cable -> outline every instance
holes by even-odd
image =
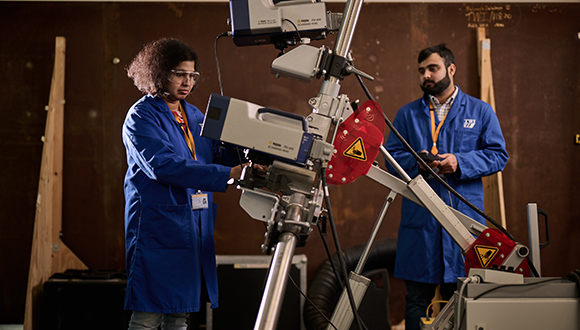
[[[569,273],[566,278],[571,281],[575,283],[576,283],[578,296],[580,297],[580,268],[578,269],[576,269],[576,270]]]
[[[394,133],[408,151],[430,172],[433,178],[434,178],[449,191],[461,201],[495,226],[499,230],[514,242],[517,242],[513,235],[507,231],[504,227],[473,204],[466,199],[461,195],[430,168],[418,155],[389,120],[385,113],[383,113],[385,121],[390,130]],[[527,262],[534,277],[540,277],[532,261],[528,255]],[[369,99],[374,100],[370,94],[366,86],[359,75],[355,74],[359,82],[363,88]]]
[[[324,246],[330,263],[333,270],[333,272],[340,286],[343,287],[343,283],[342,278],[339,274],[334,261],[334,257],[333,259],[329,248],[328,243],[322,229],[319,221],[317,224],[317,227],[319,231]]]
[[[490,222],[509,238],[513,241],[516,242],[515,238],[503,227],[492,218],[486,214],[466,199],[461,195],[453,188],[448,184],[425,163],[417,154],[408,143],[400,134],[386,116],[387,115],[383,113],[385,121],[391,130],[399,139],[403,144],[408,151],[425,167],[436,180],[447,189],[455,196],[480,215]]]
[[[301,40],[301,37],[298,29],[294,22],[293,22],[290,20],[286,18],[283,18],[282,21],[286,21],[292,24],[295,29],[296,33],[298,37],[298,42],[302,41]]]
[[[338,238],[338,236],[330,204],[330,200],[328,192],[328,186],[326,181],[326,177],[325,168],[321,167],[320,170],[320,176],[322,180],[324,192],[324,198],[327,210],[332,231],[339,260],[345,283],[345,287],[348,295],[350,304],[358,326],[359,330],[363,329],[367,330],[366,326],[363,324],[355,304],[353,295],[349,280],[348,274],[346,270],[346,266]]]
[[[226,31],[228,32],[224,32],[217,36],[214,42],[214,54],[216,62],[217,71],[219,87],[220,87],[220,93],[223,97],[223,89],[222,85],[221,74],[218,57],[217,52],[217,41],[222,37],[227,36],[231,36],[231,31]]]
[[[532,286],[541,284],[553,281],[557,281],[568,280],[564,278],[550,278],[545,280],[534,282],[519,284],[506,284],[495,287],[483,292],[480,294],[474,297],[473,300],[476,300],[489,293],[498,289],[508,287],[519,286],[517,287],[526,286]]]
[[[226,36],[231,36],[231,31],[226,31],[217,36],[214,42],[214,53],[216,64],[218,80],[220,91],[220,95],[224,96],[223,95],[223,89],[221,77],[221,73],[218,56],[217,51],[217,43],[220,38]],[[240,154],[240,148],[236,147],[236,151],[240,165],[243,165],[244,163]]]
[[[492,218],[486,214],[462,196],[430,168],[418,155],[404,138],[398,131],[383,112],[383,115],[386,123],[389,128],[396,136],[401,142],[408,151],[430,172],[433,177],[454,195],[468,206],[478,213],[480,215],[490,222],[509,238],[515,242],[516,242],[515,238],[504,228]],[[374,100],[370,94],[366,86],[359,75],[355,74],[359,82],[363,88],[370,100]]]
[[[298,291],[306,300],[309,303],[323,316],[334,329],[338,330],[334,324],[332,324],[331,320],[326,317],[322,311],[306,296],[295,282],[291,276],[292,275],[288,274],[288,277]]]
[[[458,328],[461,324],[461,302],[463,295],[464,290],[468,283],[480,283],[481,279],[479,276],[475,275],[476,276],[472,276],[465,279],[462,284],[458,295],[458,300],[456,303],[456,311],[459,313],[457,318],[457,322]]]
[[[337,277],[333,271],[330,260],[326,259],[318,268],[310,282],[307,295],[325,314],[330,317],[342,292],[343,285],[338,282]],[[377,271],[384,270],[392,273],[395,261],[397,241],[396,237],[379,239],[374,242],[373,246],[369,253],[362,276],[371,275]],[[307,329],[312,330],[322,330],[326,329],[326,320],[314,309],[309,305],[305,307],[304,319]],[[368,244],[364,243],[346,248],[342,251],[345,259],[347,270],[354,270],[360,261],[360,257]],[[359,308],[359,313],[366,302],[366,294],[362,304]],[[388,285],[388,279],[385,278],[385,289]],[[364,315],[360,314],[363,319],[365,319]],[[388,301],[384,301],[387,305],[388,307]],[[332,256],[336,260],[337,256]],[[388,308],[384,311],[388,313]]]
[[[481,293],[473,298],[471,299],[474,301],[489,293],[498,289],[509,287],[515,287],[532,286],[542,284],[553,281],[558,281],[567,280],[564,278],[551,278],[545,280],[534,282],[519,284],[506,284],[495,287]],[[457,325],[461,327],[461,319],[463,314],[465,314],[465,310],[461,311],[461,303],[463,295],[463,291],[468,283],[480,283],[481,279],[479,276],[471,276],[464,281],[460,289],[458,300],[456,303],[456,313],[459,313],[457,319]]]
[[[413,156],[417,160],[423,165],[434,178],[450,192],[469,207],[483,217],[514,242],[518,243],[510,232],[488,215],[466,199],[461,195],[430,168],[423,159],[421,159],[418,155],[394,126],[383,111],[383,115],[386,123],[389,128],[396,136],[404,146]],[[368,99],[374,101],[374,99],[360,76],[361,75],[354,73]],[[530,258],[528,257],[528,264],[532,273],[536,277],[540,277]]]
[[[427,319],[431,318],[429,316],[429,310],[431,306],[435,303],[448,303],[448,301],[444,300],[434,300],[436,301],[432,301],[428,306],[426,310],[426,317]]]

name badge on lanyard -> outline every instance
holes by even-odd
[[[191,197],[192,210],[207,209],[208,207],[208,195],[203,193],[202,194],[200,190],[196,194],[192,194]]]

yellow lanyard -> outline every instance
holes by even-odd
[[[435,129],[435,112],[431,100],[429,104],[429,105],[431,121],[431,129],[433,144],[431,151],[432,155],[437,155],[438,153],[438,149],[436,146],[436,144],[440,130],[449,112],[449,110],[445,115],[444,117]]]
[[[195,146],[194,142],[193,137],[189,129],[187,121],[187,117],[183,115],[183,110],[181,104],[179,104],[179,108],[178,111],[172,111],[173,114],[176,120],[179,124],[183,131],[186,142],[189,148],[193,158],[194,159],[196,160],[195,151]]]

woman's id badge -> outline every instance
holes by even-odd
[[[208,207],[208,196],[207,194],[203,194],[199,191],[198,193],[191,195],[191,199],[192,207],[193,210],[202,209],[207,209]]]

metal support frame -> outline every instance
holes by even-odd
[[[280,191],[283,195],[280,200],[266,196],[259,197],[266,210],[253,213],[255,217],[261,216],[268,221],[265,247],[269,253],[272,249],[274,253],[254,330],[272,330],[276,329],[293,253],[302,238],[310,233],[322,206],[321,197],[323,188],[328,197],[327,187],[322,187],[320,178],[314,178],[314,175],[294,175],[299,172],[312,171],[313,166],[324,170],[329,159],[310,156],[310,165],[306,168],[291,165],[275,164],[269,168],[276,180],[270,180],[272,191]],[[353,287],[352,292],[344,291],[335,312],[332,323],[337,322],[341,329],[349,329],[353,319],[352,307],[357,309],[366,291],[365,279],[356,272],[362,272],[368,254],[392,200],[398,194],[426,208],[446,230],[465,254],[475,241],[473,235],[479,236],[487,227],[445,204],[421,176],[411,179],[382,145],[380,150],[384,157],[396,170],[402,180],[373,165],[365,175],[391,190],[355,272],[351,276],[346,288]],[[309,131],[324,143],[329,136],[334,140],[335,135],[329,132],[332,127],[337,127],[352,112],[346,95],[339,96],[339,77],[328,75],[323,82],[318,95],[308,101],[314,111],[308,117]],[[347,59],[350,46],[363,0],[348,0],[334,50],[334,55]],[[272,204],[278,207],[277,211],[271,208]]]
[[[282,229],[275,247],[275,251],[262,300],[255,325],[254,330],[271,330],[276,329],[289,271],[293,252],[299,241],[296,235],[296,226],[284,225],[289,221],[294,222],[308,222],[312,219],[301,218],[302,209],[312,209],[311,200],[318,196],[317,192],[313,192],[310,196],[306,196],[304,204],[300,207],[293,207],[294,213],[289,209],[281,214],[279,225]],[[364,0],[348,0],[343,17],[343,21],[339,30],[334,50],[335,54],[346,58],[348,53],[362,4]],[[314,110],[316,116],[330,117],[330,112],[320,110],[331,110],[330,104],[337,102],[338,93],[340,88],[338,78],[330,76],[323,81],[319,94],[320,104],[323,108]],[[336,117],[341,118],[343,113],[333,113],[331,120],[336,124]],[[292,200],[297,193],[294,193],[289,196]],[[322,132],[325,138],[328,132]],[[325,119],[320,121],[326,122],[330,121]]]

